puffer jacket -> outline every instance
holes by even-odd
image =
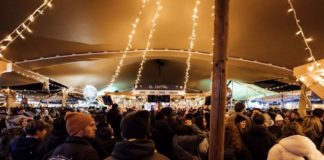
[[[315,144],[308,138],[304,136],[298,135],[294,135],[285,138],[279,141],[279,143],[273,146],[269,151],[267,160],[306,160],[304,159],[311,160],[324,160],[324,156],[317,150]]]

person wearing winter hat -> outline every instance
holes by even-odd
[[[121,134],[123,141],[118,142],[115,146],[111,156],[105,159],[108,160],[164,160],[169,160],[164,156],[156,152],[154,142],[147,138],[149,133],[150,123],[150,112],[143,110],[139,111],[134,111],[129,113],[122,119],[120,127],[121,129]]]
[[[78,112],[67,112],[65,116],[66,124],[66,129],[70,137],[61,145],[56,148],[49,160],[64,159],[90,160],[99,160],[99,158],[98,154],[95,149],[91,146],[90,139],[94,139],[95,137],[96,129],[96,125],[94,119],[89,115],[84,113]]]
[[[273,125],[268,128],[270,132],[274,134],[278,139],[282,137],[283,134],[282,129],[284,121],[283,117],[279,114],[278,113],[275,117],[275,120],[274,125]]]

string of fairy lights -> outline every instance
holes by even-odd
[[[188,52],[189,52],[188,57],[186,61],[186,70],[185,75],[184,86],[183,90],[186,91],[187,85],[189,78],[189,72],[191,67],[191,63],[192,51],[193,50],[196,39],[196,28],[198,24],[197,25],[198,15],[198,9],[200,2],[200,0],[196,0],[195,6],[193,10],[192,22],[193,22],[191,35],[189,39],[190,39],[189,47]]]
[[[156,4],[157,8],[155,12],[154,16],[152,20],[152,24],[149,35],[146,45],[146,47],[142,55],[142,58],[135,82],[135,89],[136,89],[140,81],[141,75],[142,77],[142,73],[144,66],[144,65],[146,61],[146,56],[147,52],[151,46],[151,40],[156,27],[158,17],[160,16],[160,12],[162,9],[161,1],[160,0],[156,0]]]
[[[320,63],[317,62],[315,58],[312,50],[309,44],[309,42],[313,41],[313,38],[311,37],[306,37],[303,29],[300,23],[300,20],[297,15],[296,8],[295,10],[293,3],[292,4],[291,0],[288,0],[289,6],[290,4],[290,9],[288,9],[288,13],[293,13],[295,22],[299,30],[296,33],[296,35],[300,35],[302,37],[303,41],[304,42],[306,47],[305,50],[308,51],[309,55],[309,58],[307,59],[309,62],[313,62],[314,64],[311,65],[307,68],[309,72],[316,71],[323,72],[323,76],[324,75],[324,71],[321,67]],[[305,82],[306,80],[306,78],[302,76],[298,78],[300,81]]]
[[[25,32],[32,33],[32,31],[30,28],[30,26],[40,14],[41,16],[47,8],[51,8],[53,6],[52,3],[53,0],[44,0],[44,2],[31,14],[20,24],[8,35],[0,41],[0,57],[3,57],[2,52],[19,37],[22,39],[25,39],[25,36],[23,35]]]
[[[147,3],[150,0],[142,0],[142,3],[139,11],[135,20],[132,24],[132,29],[129,35],[128,36],[128,42],[126,47],[123,52],[122,56],[116,69],[108,86],[108,88],[113,86],[111,85],[113,85],[115,81],[118,77],[120,73],[121,67],[123,66],[124,60],[126,57],[129,50],[133,48],[132,47],[133,38],[136,32],[137,26],[140,20],[140,18],[144,9],[145,8]]]

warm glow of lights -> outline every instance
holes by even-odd
[[[307,70],[308,68],[308,71],[312,72],[314,69],[314,65],[310,65],[312,66],[308,66]]]
[[[24,29],[25,29],[30,33],[32,33],[31,29],[24,24],[22,25]]]
[[[44,2],[30,15],[19,25],[6,37],[0,41],[0,45],[6,47],[2,47],[0,48],[0,52],[1,52],[12,43],[19,37],[23,39],[25,39],[24,35],[22,34],[26,31],[30,33],[32,33],[32,31],[29,27],[29,26],[35,19],[39,14],[43,14],[46,8],[52,6],[51,2],[54,0],[44,0]]]
[[[302,27],[301,28],[300,21],[297,16],[297,13],[291,1],[292,0],[288,0],[289,6],[290,4],[290,10],[289,8],[288,12],[292,12],[294,16],[295,22],[299,30],[296,34],[301,36],[303,38],[306,48],[306,49],[309,53],[310,57],[308,60],[312,59],[310,60],[312,61],[316,64],[316,61],[313,55],[312,49],[310,47],[308,43],[309,41],[310,43],[313,39],[311,37],[307,38],[306,37]],[[318,69],[318,66],[316,65],[316,69]]]
[[[310,37],[311,38],[307,38],[306,41],[309,42],[313,41],[314,40]]]
[[[144,66],[145,61],[146,63],[146,56],[147,52],[150,48],[151,44],[151,40],[153,36],[154,30],[155,32],[156,22],[160,14],[160,12],[162,9],[161,3],[160,0],[156,0],[157,10],[156,8],[155,14],[152,20],[152,24],[149,35],[147,42],[146,47],[142,55],[142,60],[140,64],[140,68],[139,68],[135,82],[135,89],[136,89],[140,81],[141,75],[142,77],[142,73]]]
[[[0,49],[5,50],[6,48],[7,47],[2,45],[1,44]]]
[[[306,78],[302,76],[298,79],[300,79],[300,81],[305,82],[306,80]]]
[[[195,6],[193,10],[192,22],[193,22],[191,35],[189,39],[190,39],[189,47],[188,52],[189,50],[189,53],[188,57],[186,61],[186,66],[187,64],[185,76],[184,86],[183,90],[186,91],[188,80],[189,82],[189,73],[191,66],[191,61],[192,51],[195,43],[196,37],[196,30],[198,15],[197,17],[198,11],[198,7],[200,3],[200,0],[196,0]]]
[[[128,52],[132,47],[133,37],[135,35],[137,26],[139,21],[140,21],[140,16],[142,15],[142,11],[143,11],[145,7],[147,2],[148,2],[147,0],[143,0],[142,3],[141,7],[134,22],[133,24],[132,22],[132,29],[129,35],[128,36],[128,42],[126,47],[121,58],[112,78],[108,86],[109,87],[113,85],[115,81],[118,77],[120,73],[120,71],[123,65],[125,59]]]

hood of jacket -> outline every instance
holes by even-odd
[[[283,147],[289,152],[299,156],[306,156],[310,154],[315,151],[317,151],[315,144],[308,138],[304,136],[298,135],[294,135],[285,138],[279,141],[279,144]]]
[[[132,159],[148,159],[153,156],[153,155],[155,151],[155,146],[153,142],[153,141],[145,139],[138,139],[134,140],[124,141],[119,142],[115,145],[114,152],[113,150],[112,157],[115,159],[125,160]]]

